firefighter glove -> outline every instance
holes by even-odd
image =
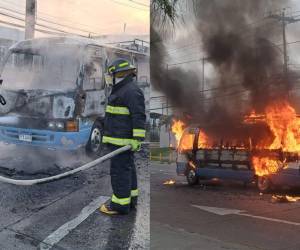
[[[134,151],[140,151],[141,147],[141,142],[138,140],[133,139],[132,141],[131,139],[131,144],[130,144],[132,148],[131,150]]]

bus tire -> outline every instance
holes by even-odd
[[[88,142],[87,141],[86,147],[86,151],[87,155],[92,156],[99,156],[102,149],[102,143],[103,127],[101,123],[102,122],[96,121],[95,122],[91,130],[91,131]]]
[[[266,176],[258,176],[257,179],[256,184],[257,182],[257,188],[258,188],[260,192],[265,193],[266,193],[270,192],[272,188],[272,184],[270,179]]]
[[[193,186],[198,184],[199,182],[199,178],[196,174],[195,170],[193,169],[189,169],[186,174],[187,181],[190,186]]]

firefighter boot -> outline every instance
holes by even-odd
[[[117,211],[112,209],[110,205],[111,203],[110,199],[109,201],[101,205],[101,207],[99,209],[101,212],[107,215],[116,215],[121,214]]]

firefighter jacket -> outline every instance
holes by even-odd
[[[143,93],[136,84],[132,75],[126,77],[123,81],[113,86],[111,94],[108,99],[108,103],[106,109],[104,124],[104,130],[103,143],[109,143],[118,146],[122,146],[130,144],[133,139],[143,140],[145,137],[145,123],[146,119],[145,110],[145,102]]]

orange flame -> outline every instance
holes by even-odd
[[[195,134],[193,133],[189,133],[188,131],[184,132],[184,130],[186,127],[185,123],[180,120],[173,120],[172,131],[174,133],[179,151],[189,150],[193,149],[194,142],[195,138]],[[199,134],[198,143],[198,148],[208,148],[209,146],[209,139],[207,135],[201,130]]]
[[[168,180],[163,183],[163,185],[171,185],[175,184],[175,181],[171,179],[172,180]]]
[[[263,176],[276,173],[277,172],[285,166],[285,163],[278,160],[275,160],[268,157],[258,157],[254,156],[252,159],[252,163],[256,173],[256,175],[261,176]]]
[[[211,146],[209,141],[209,137],[201,130],[199,133],[198,144],[198,148],[210,148]]]
[[[274,202],[296,202],[300,200],[300,197],[295,196],[283,195],[272,195],[272,197],[271,201]]]
[[[192,150],[193,148],[195,136],[195,134],[191,133],[185,133],[182,137],[180,141],[180,145],[178,147],[179,151]]]
[[[194,169],[196,169],[196,165],[192,162],[194,161],[189,161],[189,166]]]
[[[267,144],[263,139],[259,144],[261,148],[268,149],[280,149],[284,152],[294,152],[300,154],[300,119],[297,115],[295,109],[286,101],[281,101],[268,106],[265,110],[265,113],[261,115],[256,114],[255,111],[252,111],[249,116],[246,116],[244,121],[248,123],[254,123],[260,121],[265,122],[268,126],[273,135],[274,138],[272,142]],[[266,175],[278,172],[281,169],[285,168],[287,164],[278,160],[272,159],[268,157],[253,157],[252,162],[257,175],[260,176]]]
[[[184,131],[185,125],[181,120],[173,120],[173,124],[171,129],[175,136],[176,141],[177,145],[178,148],[179,144],[179,143]]]
[[[300,152],[300,119],[297,115],[295,109],[286,101],[281,101],[268,106],[265,110],[264,114],[256,114],[255,111],[251,111],[250,115],[245,116],[244,122],[247,123],[265,122],[268,126],[273,134],[274,138],[271,144],[267,144],[262,140],[258,145],[263,145],[262,148],[269,149],[281,149],[285,152]]]
[[[266,112],[266,121],[272,132],[275,138],[274,137],[273,143],[268,147],[271,149],[277,149],[282,148],[283,151],[290,152],[300,152],[300,120],[297,116],[295,109],[286,102],[278,103],[274,105],[267,107]]]

